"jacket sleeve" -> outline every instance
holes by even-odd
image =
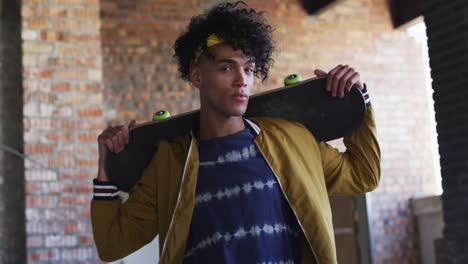
[[[145,169],[142,177],[132,189],[129,194],[129,197],[123,204],[121,199],[116,195],[111,195],[112,186],[108,184],[104,189],[103,184],[95,181],[94,184],[94,195],[91,205],[91,216],[94,238],[99,256],[103,261],[113,261],[124,257],[135,251],[153,240],[158,233],[158,226],[156,190],[156,184],[155,155],[149,166]],[[118,192],[115,186],[114,191]]]
[[[346,147],[346,151],[342,153],[328,144],[324,142],[319,143],[320,150],[325,179],[328,191],[330,195],[338,194],[355,195],[371,191],[378,186],[380,179],[380,149],[377,140],[373,109],[370,105],[366,110],[365,116],[362,125],[351,135],[344,138],[343,142]]]

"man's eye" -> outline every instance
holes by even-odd
[[[225,66],[221,67],[221,70],[224,71],[230,71],[231,69],[232,68],[228,66]]]
[[[254,73],[255,71],[255,69],[253,68],[247,68],[244,70],[248,73]]]

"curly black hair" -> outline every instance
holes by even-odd
[[[233,3],[224,3],[217,5],[200,15],[192,17],[186,32],[179,36],[175,42],[174,47],[175,53],[174,57],[178,62],[178,66],[181,77],[185,80],[189,80],[189,67],[194,58],[197,47],[202,44],[202,54],[209,55],[206,45],[206,40],[208,36],[214,33],[230,45],[236,50],[241,50],[245,55],[253,58],[255,62],[255,76],[262,79],[262,81],[266,80],[268,76],[268,72],[274,61],[271,57],[275,46],[272,36],[273,29],[267,22],[263,15],[264,11],[257,11],[248,7],[244,2],[240,1]]]

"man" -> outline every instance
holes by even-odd
[[[114,152],[120,152],[128,141],[128,127],[124,126],[106,129],[98,138],[100,159],[98,177],[94,181],[95,195],[91,205],[94,236],[100,257],[107,261],[122,258],[148,243],[159,233],[160,239],[160,263],[336,263],[336,256],[331,213],[328,196],[336,194],[359,194],[372,190],[378,185],[380,174],[380,152],[376,139],[372,108],[368,106],[362,126],[350,136],[343,139],[348,151],[341,153],[325,143],[317,142],[309,131],[300,124],[273,118],[254,118],[250,120],[243,118],[255,76],[266,80],[272,62],[271,55],[274,47],[271,35],[272,30],[260,12],[248,8],[242,3],[219,5],[192,19],[187,31],[178,38],[175,44],[175,57],[178,61],[182,78],[190,81],[200,92],[200,118],[190,134],[173,140],[162,141],[141,179],[131,191],[128,200],[123,204],[118,198],[118,191],[109,180],[103,168],[106,148]],[[343,96],[354,84],[365,90],[358,73],[350,67],[339,65],[329,72],[315,70],[317,76],[327,76],[327,90],[334,96]],[[132,120],[129,127],[136,125]]]

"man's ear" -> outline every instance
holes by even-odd
[[[191,82],[195,87],[199,89],[201,85],[201,75],[200,70],[198,66],[192,63],[189,68],[189,77]]]

